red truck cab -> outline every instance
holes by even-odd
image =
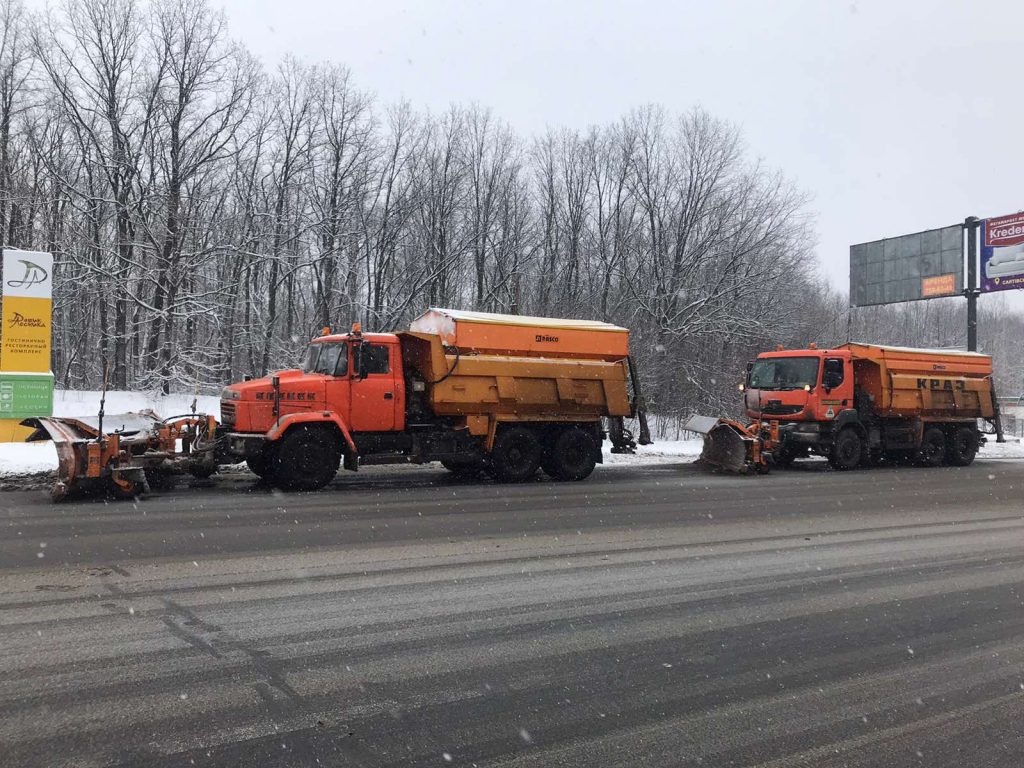
[[[298,416],[328,411],[338,417],[349,432],[390,432],[403,430],[405,415],[404,390],[401,352],[397,336],[393,334],[374,333],[357,335],[337,334],[320,337],[310,342],[302,368],[281,371],[269,376],[237,383],[225,388],[222,395],[222,421],[238,433],[270,433],[282,422],[292,421]]]
[[[744,397],[747,416],[757,420],[804,421],[824,422],[835,419],[843,411],[854,407],[854,374],[850,352],[846,350],[787,350],[764,353],[749,365]]]

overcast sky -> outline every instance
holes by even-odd
[[[311,0],[222,0],[234,34],[270,65],[290,51],[312,60],[331,59],[349,65],[358,84],[390,102],[405,97],[418,106],[439,110],[454,102],[488,105],[523,133],[538,133],[548,126],[585,127],[614,120],[635,106],[655,102],[677,112],[699,105],[742,126],[750,153],[783,170],[814,197],[821,263],[835,285],[846,287],[849,244],[958,222],[968,215],[995,215],[1024,209],[1021,143],[1023,138],[1024,2],[865,1],[791,0],[776,2],[602,2],[595,0],[484,2],[433,0],[414,2]]]
[[[525,135],[539,133],[547,126],[581,128],[615,120],[635,106],[653,102],[679,112],[697,105],[742,125],[749,152],[783,171],[814,197],[821,264],[834,285],[847,287],[849,244],[955,223],[970,215],[996,215],[1024,209],[1021,144],[1024,122],[1021,75],[1024,70],[1024,2],[832,0],[608,2],[597,0],[516,0],[508,2],[348,0],[219,0],[229,17],[232,33],[272,67],[288,51],[312,61],[330,59],[350,67],[357,83],[386,102],[406,98],[416,106],[441,111],[453,102],[488,105]]]

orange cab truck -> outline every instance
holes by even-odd
[[[843,471],[884,459],[913,461],[926,466],[948,465],[963,466],[971,464],[984,438],[978,427],[978,419],[990,421],[999,433],[998,407],[993,385],[991,357],[979,353],[915,349],[857,343],[849,343],[833,349],[780,350],[761,354],[749,366],[746,381],[742,386],[746,413],[755,422],[749,430],[758,437],[758,448],[781,467],[812,453],[827,457],[832,466]]]
[[[501,481],[525,481],[540,469],[557,480],[581,480],[602,460],[603,417],[608,418],[613,451],[631,451],[636,445],[621,419],[643,414],[625,329],[607,323],[431,309],[412,323],[410,332],[362,333],[357,325],[347,334],[326,334],[310,342],[303,367],[227,386],[221,399],[220,461],[245,460],[253,472],[282,489],[313,490],[330,483],[340,465],[351,470],[368,463],[418,463],[439,461],[452,472],[488,471]],[[649,442],[645,421],[641,420],[640,442]]]

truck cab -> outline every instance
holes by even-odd
[[[404,429],[404,389],[401,350],[395,334],[374,333],[370,334],[336,334],[319,337],[308,345],[302,368],[281,371],[268,376],[232,384],[223,390],[221,405],[222,422],[236,433],[269,433],[281,422],[294,423],[297,418],[329,412],[345,425],[347,432],[395,432]]]
[[[747,380],[743,386],[745,411],[750,418],[758,420],[777,420],[781,422],[826,421],[836,418],[840,412],[854,407],[855,378],[850,351],[844,350],[809,350],[784,350],[762,354],[748,366]]]

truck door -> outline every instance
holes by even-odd
[[[397,363],[391,360],[392,350],[397,351],[397,345],[365,341],[353,346],[353,376],[351,382],[351,406],[350,429],[357,432],[383,432],[396,430],[395,407],[398,394],[393,371],[398,369]]]
[[[831,419],[842,410],[853,408],[853,401],[854,379],[852,367],[849,359],[826,357],[822,366],[821,381],[822,394],[819,398],[820,408],[825,413],[819,414],[819,418]]]

